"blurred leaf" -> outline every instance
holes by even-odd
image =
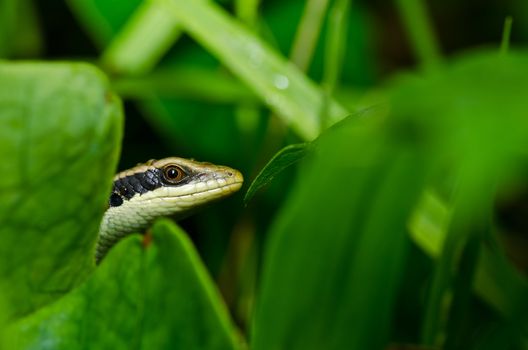
[[[434,69],[438,67],[442,59],[439,46],[434,33],[433,27],[423,0],[396,0],[397,7],[401,16],[410,41],[411,46],[420,64],[429,69]]]
[[[508,320],[513,322],[518,321],[527,325],[528,323],[528,300],[526,297],[528,294],[528,282],[525,276],[521,275],[507,259],[502,251],[496,247],[485,246],[480,257],[479,267],[476,273],[474,284],[478,292]]]
[[[231,71],[252,88],[256,95],[276,113],[282,117],[285,123],[291,125],[302,138],[313,139],[318,135],[321,125],[320,116],[324,109],[328,108],[329,124],[333,123],[344,117],[347,113],[343,107],[333,100],[326,101],[321,90],[295,67],[290,65],[286,60],[262,42],[262,40],[224,13],[215,3],[205,1],[154,0],[169,13],[171,13],[175,22],[179,22],[184,29],[228,67]],[[109,22],[110,29],[99,35],[106,38],[123,25],[117,16],[112,15],[111,11],[95,0],[70,0],[72,6],[89,27],[94,27],[99,23]],[[128,42],[145,40],[142,33],[125,33]],[[141,52],[135,54],[145,57],[158,53]],[[93,28],[95,32],[101,30]]]
[[[240,168],[244,166],[244,158],[239,154],[242,148],[249,154],[253,149],[241,134],[233,114],[232,106],[217,105],[218,102],[224,103],[257,101],[257,97],[237,80],[230,78],[226,71],[222,69],[214,58],[195,43],[184,47],[169,51],[161,64],[159,69],[144,77],[119,77],[113,81],[118,92],[126,97],[139,98],[143,116],[153,129],[169,147],[169,150],[182,156],[206,159],[212,162],[224,162]],[[115,2],[96,0],[69,0],[69,5],[91,35],[100,37],[101,47],[110,42],[113,36],[118,34],[141,1],[119,0]],[[148,151],[156,153],[159,149]],[[135,157],[132,162],[138,162]]]
[[[449,225],[451,213],[450,209],[444,201],[440,199],[438,195],[430,190],[424,193],[417,208],[411,218],[409,225],[411,236],[417,245],[428,255],[436,259],[441,253],[445,239],[446,232]]]
[[[247,205],[256,192],[271,182],[279,174],[290,166],[301,160],[310,152],[318,148],[318,144],[320,140],[325,138],[327,134],[333,135],[330,133],[322,133],[320,137],[310,142],[289,145],[278,151],[259,173],[252,182],[245,195],[244,202]],[[375,123],[383,120],[388,112],[387,105],[382,103],[361,109],[331,127],[335,129],[341,128],[343,124],[350,123],[349,119],[370,117]]]
[[[103,0],[67,0],[68,5],[80,21],[88,30],[88,34],[90,34],[95,42],[101,47],[105,46],[109,43],[113,36],[117,34],[121,28],[123,28],[136,9],[144,0],[115,0],[111,1]]]
[[[258,190],[265,186],[272,181],[274,177],[290,166],[303,159],[309,150],[311,143],[301,143],[299,144],[294,144],[286,146],[274,155],[274,156],[259,173],[253,181],[247,191],[244,198],[244,203],[247,204]]]
[[[307,0],[302,16],[297,29],[290,53],[291,61],[297,65],[300,69],[302,71],[306,72],[308,69],[312,60],[317,43],[320,36],[322,26],[326,13],[329,1],[327,0]]]
[[[433,249],[428,245],[429,251],[440,251],[430,292],[424,322],[423,340],[427,344],[436,344],[444,338],[445,327],[446,297],[452,293],[456,271],[452,266],[459,266],[460,259],[474,235],[485,231],[490,224],[490,215],[497,184],[516,170],[519,159],[525,158],[528,145],[528,125],[524,107],[526,82],[528,78],[528,56],[524,53],[511,53],[502,56],[497,52],[483,52],[459,58],[450,67],[422,77],[403,77],[393,83],[391,90],[394,116],[411,124],[422,125],[421,131],[408,136],[426,139],[427,151],[435,161],[437,169],[443,169],[442,175],[447,176],[451,195],[449,199],[449,224],[443,232],[445,236],[436,240],[442,247]],[[510,305],[499,305],[501,311],[513,308],[525,309],[525,303],[513,298]],[[484,285],[478,285],[480,295],[491,295]],[[505,298],[489,301],[496,306]],[[505,294],[518,293],[504,289]],[[480,234],[479,241],[487,238]],[[442,212],[437,210],[436,216]],[[427,240],[422,238],[419,243]]]
[[[102,56],[102,64],[113,72],[120,74],[131,75],[137,75],[144,74],[151,70],[179,37],[181,33],[180,27],[171,14],[164,9],[157,1],[151,0],[146,0],[140,5],[117,36],[115,36],[110,44],[106,49]]]
[[[344,56],[346,51],[346,37],[348,22],[349,5],[350,0],[336,0],[332,5],[329,11],[328,27],[326,41],[323,78],[322,80],[322,84],[328,94],[331,95],[339,83],[339,80],[341,76]]]
[[[259,6],[260,4],[260,0],[234,0],[235,11],[238,18],[249,26],[250,28],[255,26],[257,22]]]
[[[363,90],[367,87],[372,87],[379,77],[375,72],[379,67],[379,62],[371,58],[378,55],[372,45],[372,39],[375,32],[379,29],[378,24],[371,21],[371,13],[369,7],[356,6],[354,2],[353,9],[347,13],[347,31],[343,38],[347,40],[344,44],[346,48],[341,72],[340,81],[348,84],[357,89]],[[303,9],[308,10],[306,0],[293,0],[278,2],[266,2],[262,12],[262,18],[270,33],[273,39],[268,39],[285,55],[291,54],[292,44],[297,37],[301,20],[308,19]],[[328,54],[326,48],[328,35],[320,35],[307,73],[314,81],[322,81],[325,62],[325,58]],[[310,18],[311,26],[306,28],[308,32],[302,34],[305,39],[309,39],[309,31],[317,29]],[[348,95],[341,99],[337,99],[347,107],[353,103]],[[327,17],[327,22],[323,23],[322,34],[328,31],[330,24]],[[308,46],[305,51],[299,54],[309,55]],[[352,105],[349,110],[355,110],[358,106]],[[292,58],[293,63],[297,61]]]
[[[266,254],[260,294],[255,317],[252,344],[252,349],[382,349],[387,339],[393,306],[406,255],[408,241],[406,231],[407,218],[422,187],[424,164],[419,153],[380,130],[377,118],[348,118],[322,135],[318,143],[318,151],[311,154],[301,169],[298,183],[272,228],[270,240]]]
[[[184,29],[228,67],[231,71],[252,88],[261,99],[302,137],[306,139],[313,139],[318,135],[321,125],[320,115],[324,106],[324,98],[321,90],[295,67],[291,65],[276,52],[265,44],[262,40],[231,18],[212,2],[201,0],[194,1],[176,0],[158,0],[180,22]],[[328,105],[329,122],[333,123],[341,119],[347,114],[346,110],[335,101],[329,100]]]
[[[17,323],[9,331],[13,336],[12,349],[84,349],[88,348],[113,349],[234,349],[240,348],[234,327],[209,277],[191,243],[182,231],[168,220],[156,222],[152,229],[152,241],[148,243],[136,235],[126,238],[115,247],[87,283],[56,303]]]
[[[474,290],[487,302],[500,312],[506,319],[514,319],[524,313],[528,315],[528,302],[525,297],[528,293],[528,281],[519,274],[507,260],[498,248],[485,244],[482,248],[474,282]],[[437,259],[441,253],[450,222],[450,213],[453,209],[432,192],[426,192],[409,225],[412,238],[421,249],[432,258]]]
[[[2,0],[0,3],[0,58],[26,56],[35,56],[42,50],[42,42],[40,30],[36,12],[32,0]]]
[[[107,81],[97,69],[85,64],[65,64],[11,63],[1,62],[0,67],[0,135],[0,170],[3,175],[0,180],[0,290],[6,298],[10,318],[27,314],[56,299],[84,280],[94,265],[93,250],[100,220],[105,209],[118,155],[122,126],[121,102],[109,91]]]
[[[196,66],[186,65],[182,65],[169,68],[162,68],[142,77],[125,77],[114,80],[113,87],[123,98],[148,99],[154,95],[167,98],[186,98],[194,100],[221,103],[229,103],[233,104],[238,103],[249,102],[256,103],[257,99],[255,95],[249,91],[239,82],[224,72],[213,69]]]
[[[511,31],[513,20],[512,16],[508,16],[505,20],[504,24],[500,49],[501,54],[505,54],[508,52],[510,45],[511,35]]]

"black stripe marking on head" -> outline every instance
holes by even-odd
[[[118,199],[129,200],[137,194],[141,195],[149,191],[165,186],[180,186],[190,182],[195,176],[190,175],[191,171],[187,169],[184,170],[186,175],[182,180],[175,184],[168,181],[164,178],[163,169],[159,168],[151,168],[144,172],[140,172],[120,178],[114,181],[112,192],[109,203],[111,207],[118,206],[124,203]]]
[[[160,187],[163,185],[160,178],[161,176],[161,169],[153,168],[146,171],[133,174],[119,179],[114,182],[113,192],[119,194],[128,200],[132,198],[135,194],[142,194]]]

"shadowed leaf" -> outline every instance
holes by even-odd
[[[0,290],[6,299],[10,317],[26,314],[59,297],[84,280],[94,265],[93,250],[101,217],[105,209],[118,154],[122,127],[121,102],[109,91],[106,80],[98,70],[86,64],[74,64],[0,63],[0,159],[0,173],[0,238]]]
[[[178,349],[233,350],[239,348],[236,332],[213,284],[189,240],[182,231],[168,220],[156,222],[152,230],[152,242],[145,247],[139,236],[133,235],[116,245],[93,275],[85,284],[56,303],[17,323],[9,331],[12,341],[10,349],[84,349],[88,348],[113,349]]]

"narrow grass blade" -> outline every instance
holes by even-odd
[[[437,69],[441,61],[441,57],[439,45],[434,34],[432,24],[430,20],[423,0],[396,0],[397,6],[413,50],[419,63],[427,69]]]

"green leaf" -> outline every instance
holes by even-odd
[[[22,57],[35,56],[39,54],[42,48],[42,40],[36,10],[32,0],[4,0],[0,2],[0,58],[15,57]]]
[[[309,151],[311,143],[301,143],[299,144],[295,144],[289,145],[278,151],[259,173],[253,181],[247,191],[244,197],[244,203],[247,204],[258,190],[265,186],[272,181],[274,177],[281,173],[285,169],[303,159]]]
[[[135,75],[144,74],[153,68],[161,58],[181,35],[181,31],[180,27],[171,14],[167,12],[155,1],[145,1],[138,7],[125,26],[113,40],[102,55],[102,63],[112,71],[118,73]]]
[[[425,68],[430,69],[438,68],[441,62],[441,55],[439,45],[436,39],[431,21],[428,15],[426,7],[423,1],[419,0],[396,0],[396,4],[403,21],[410,43],[416,57]]]
[[[130,236],[115,246],[91,278],[85,284],[56,303],[17,323],[8,333],[13,334],[11,348],[18,349],[84,349],[88,348],[127,349],[239,349],[239,342],[235,335],[236,331],[218,294],[190,241],[182,231],[168,220],[156,222],[152,229],[152,240],[148,243],[137,235]]]
[[[106,207],[112,179],[116,166],[122,129],[122,114],[120,100],[109,91],[105,77],[91,65],[64,63],[11,63],[1,62],[0,67],[0,170],[0,236],[0,290],[5,298],[9,318],[17,317],[31,312],[56,299],[84,280],[94,265],[93,251],[100,220]]]
[[[171,40],[176,40],[174,29],[166,18],[166,14],[171,14],[173,21],[172,26],[178,24],[196,40],[233,72],[239,79],[247,84],[255,93],[266,104],[303,138],[308,140],[317,137],[321,128],[321,113],[328,113],[328,125],[335,123],[348,114],[345,108],[334,100],[325,96],[323,92],[298,69],[241,24],[227,14],[215,3],[209,1],[151,0],[147,6],[158,14],[158,5],[162,9],[164,26],[154,39],[148,38],[147,43],[143,31],[138,29],[144,24],[142,17],[150,18],[149,11],[139,11],[140,16],[131,21],[105,56],[106,62],[130,72],[139,72],[150,68]],[[70,0],[71,7],[93,32],[107,40],[115,29],[123,26],[121,14],[115,14],[103,4],[95,0]],[[98,27],[99,23],[108,24],[108,28],[102,34],[103,29]],[[133,51],[139,47],[145,49],[138,52]],[[131,6],[126,4],[127,11]]]
[[[511,320],[522,316],[521,310],[528,310],[528,305],[525,297],[528,293],[528,280],[518,273],[500,250],[486,243],[482,248],[477,267],[473,288],[477,294],[498,311],[507,319]],[[438,259],[442,251],[453,209],[433,192],[427,190],[422,197],[420,203],[410,221],[409,226],[411,236],[417,245],[433,259]]]
[[[317,149],[320,139],[324,139],[328,134],[332,135],[332,133],[327,132],[321,134],[318,138],[310,142],[289,145],[278,151],[259,173],[252,182],[245,195],[244,202],[247,205],[256,192],[271,182],[279,174],[287,168],[301,160],[312,151]],[[360,110],[347,117],[340,122],[333,125],[331,129],[337,129],[352,122],[350,119],[363,118],[367,117],[377,121],[385,117],[388,112],[386,104],[381,103]]]
[[[437,169],[442,169],[442,184],[450,195],[446,209],[434,201],[423,202],[429,206],[431,218],[438,220],[434,225],[427,216],[413,220],[414,236],[419,238],[416,242],[426,247],[427,252],[438,253],[433,280],[429,292],[421,341],[427,345],[439,345],[446,333],[446,303],[456,285],[456,270],[452,267],[460,265],[460,257],[465,255],[469,245],[476,237],[480,244],[486,244],[489,239],[486,234],[491,223],[490,218],[498,185],[518,171],[521,163],[525,161],[528,144],[528,124],[523,106],[526,96],[526,82],[528,78],[528,55],[516,51],[502,56],[496,52],[482,52],[462,57],[455,61],[450,66],[419,78],[407,76],[394,81],[391,87],[391,96],[394,118],[423,126],[412,135],[427,140],[425,149],[436,164]],[[510,311],[514,309],[526,309],[526,303],[518,298],[508,298],[526,292],[527,285],[498,266],[490,270],[490,264],[485,259],[493,258],[498,252],[488,253],[489,248],[483,250],[475,275],[475,285],[479,294],[483,296],[507,318],[514,317],[518,322],[520,314]],[[482,284],[482,275],[495,279],[495,283]],[[472,275],[466,279],[473,279],[473,269],[468,269]],[[460,289],[458,295],[465,295]]]
[[[407,218],[414,205],[423,183],[424,164],[419,153],[398,142],[394,142],[378,128],[378,118],[349,118],[322,135],[318,142],[318,149],[309,156],[301,169],[298,184],[273,226],[266,254],[260,294],[255,317],[251,348],[256,350],[275,349],[382,349],[388,336],[393,305],[406,254],[408,242],[406,228]]]
[[[319,133],[321,125],[320,119],[323,108],[328,107],[328,118],[329,124],[335,123],[346,116],[347,112],[340,104],[333,100],[326,101],[322,91],[299,70],[242,25],[231,18],[213,2],[202,0],[191,1],[183,0],[158,0],[174,17],[190,35],[213,54],[237,76],[249,86],[262,100],[303,138],[309,140],[315,138]]]
[[[145,99],[152,98],[153,94],[163,97],[175,99],[180,98],[187,98],[195,100],[220,103],[257,103],[257,97],[237,80],[230,76],[215,69],[203,68],[193,65],[181,65],[173,67],[169,69],[163,68],[141,77],[125,77],[119,78],[113,81],[113,87],[119,95],[123,98]]]

